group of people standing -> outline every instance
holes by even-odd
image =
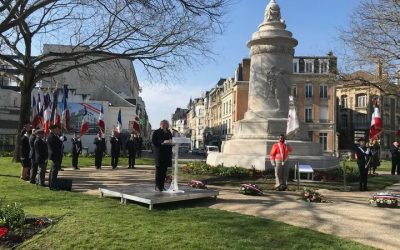
[[[31,129],[29,124],[23,128],[21,139],[21,162],[22,166],[21,179],[28,181],[33,184],[36,184],[40,186],[45,186],[45,177],[48,161],[51,161],[51,169],[49,175],[49,183],[48,185],[50,189],[54,189],[57,181],[58,172],[61,168],[62,157],[63,155],[63,146],[64,136],[61,136],[61,129],[56,125],[51,125],[49,129],[49,134],[45,138],[45,133],[43,129]]]

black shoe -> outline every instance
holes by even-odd
[[[59,171],[64,171],[63,167],[62,169],[61,167]]]
[[[288,187],[286,185],[282,185],[281,191],[282,190],[283,191],[287,191]]]

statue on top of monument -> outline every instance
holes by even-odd
[[[276,0],[271,0],[271,1],[268,5],[265,14],[265,21],[282,21],[281,18],[281,14],[279,5],[274,1]]]

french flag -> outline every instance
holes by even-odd
[[[99,114],[98,123],[98,125],[102,132],[104,133],[105,129],[105,123],[103,118],[104,114],[103,106],[101,106],[101,110]]]
[[[45,134],[47,134],[49,133],[49,129],[51,121],[51,116],[52,112],[51,111],[50,104],[51,100],[50,99],[50,95],[47,93],[44,97],[43,114],[43,125]]]
[[[120,134],[122,129],[122,121],[121,114],[121,110],[120,108],[118,115],[117,121],[117,125],[115,131],[115,133]]]
[[[63,128],[67,131],[71,130],[70,129],[70,114],[67,103],[68,95],[68,86],[66,85],[64,85],[63,90],[62,107],[62,114],[61,121]]]
[[[379,135],[380,135],[383,129],[383,123],[377,102],[377,100],[375,97],[373,100],[373,109],[374,111],[372,115],[371,122],[371,126],[369,132],[369,139],[379,139]]]
[[[83,115],[82,122],[80,129],[80,136],[82,136],[88,132],[89,130],[89,123],[87,119],[87,110],[85,106],[84,109]]]
[[[31,123],[33,128],[36,128],[39,123],[38,118],[38,112],[37,105],[35,97],[33,97],[32,104],[32,121]]]

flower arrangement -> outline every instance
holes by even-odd
[[[260,187],[254,184],[242,184],[242,185],[239,191],[241,194],[248,195],[263,195],[263,193]]]
[[[167,177],[166,175],[165,182],[167,183],[171,183],[173,179],[174,178],[170,175],[168,175]]]
[[[323,196],[318,192],[312,189],[308,188],[304,188],[302,192],[301,193],[301,199],[308,202],[313,202],[322,203],[326,202],[326,200],[324,196]]]
[[[397,207],[398,205],[398,198],[400,198],[400,195],[393,194],[393,193],[384,192],[382,193],[376,193],[372,195],[369,201],[372,206],[383,207]]]
[[[4,226],[0,227],[0,239],[1,239],[6,236],[8,232],[8,228]]]
[[[195,180],[191,180],[191,181],[188,185],[193,188],[200,189],[207,189],[207,186],[201,181]]]

